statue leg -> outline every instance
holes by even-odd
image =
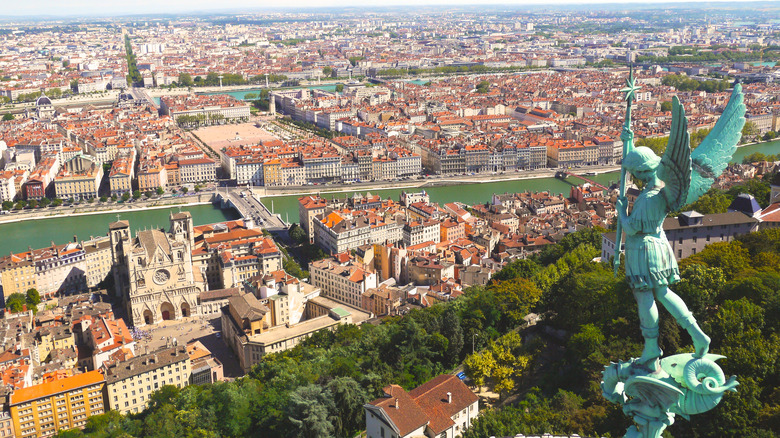
[[[701,330],[692,314],[683,300],[675,293],[666,287],[660,287],[655,289],[655,295],[658,300],[669,312],[675,319],[682,328],[688,332],[692,339],[695,350],[695,356],[702,357],[707,354],[710,343],[710,338]]]
[[[644,344],[643,352],[639,362],[648,366],[654,365],[651,363],[663,355],[658,345],[659,326],[658,325],[658,312],[653,293],[649,290],[634,290],[634,295],[637,302],[641,328]]]

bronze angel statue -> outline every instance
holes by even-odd
[[[626,234],[625,249],[625,273],[637,302],[644,344],[643,354],[637,362],[651,370],[659,368],[658,360],[662,355],[658,342],[659,331],[657,302],[664,306],[680,325],[691,336],[695,350],[694,356],[701,358],[709,352],[710,339],[701,329],[682,299],[670,289],[670,285],[680,280],[678,265],[662,226],[667,214],[695,201],[710,188],[716,178],[723,172],[736,149],[745,120],[745,109],[741,87],[737,84],[723,113],[711,132],[696,149],[692,151],[684,109],[676,96],[673,100],[672,125],[666,150],[660,158],[648,147],[633,147],[633,133],[630,128],[630,112],[628,113],[621,137],[625,143],[623,169],[645,185],[634,203],[631,213],[627,212],[628,203],[623,192],[618,199],[617,206],[620,228]],[[632,78],[626,90],[629,110],[633,92],[636,88]]]

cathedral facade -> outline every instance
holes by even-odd
[[[169,231],[157,230],[138,231],[133,238],[128,221],[119,221],[109,224],[109,233],[111,241],[116,293],[121,297],[133,326],[137,327],[154,324],[164,320],[175,320],[199,314],[198,298],[200,293],[206,290],[206,283],[199,270],[193,270],[191,251],[193,246],[193,221],[189,212],[171,213]]]

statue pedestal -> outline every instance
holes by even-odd
[[[705,412],[715,407],[720,401],[725,391],[735,391],[738,383],[733,375],[727,382],[721,369],[715,362],[724,356],[709,354],[700,359],[690,354],[681,354],[660,359],[660,367],[654,371],[632,359],[628,362],[613,363],[605,368],[601,385],[604,397],[611,402],[622,405],[625,413],[633,418],[635,425],[630,427],[625,434],[625,438],[659,438],[664,429],[673,423],[677,413],[687,419],[691,415]]]

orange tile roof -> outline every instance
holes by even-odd
[[[105,380],[103,375],[98,371],[92,371],[59,380],[48,382],[14,391],[10,397],[10,405],[15,405],[29,401],[57,394],[100,383]]]

